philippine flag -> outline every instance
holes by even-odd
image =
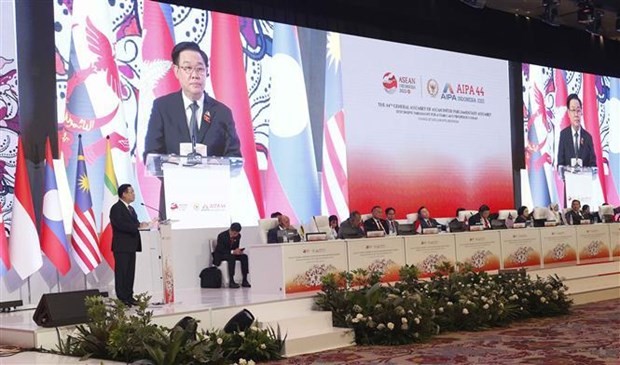
[[[41,229],[41,249],[52,263],[63,276],[68,272],[71,266],[69,256],[69,247],[65,233],[56,178],[54,168],[50,142],[48,137],[46,144],[45,183],[44,190]]]

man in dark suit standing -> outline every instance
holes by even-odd
[[[136,212],[130,204],[135,200],[135,194],[134,190],[130,184],[121,184],[118,189],[119,201],[111,207],[109,215],[113,233],[112,242],[112,249],[115,261],[115,285],[116,295],[118,299],[128,306],[136,305],[137,303],[133,296],[133,287],[135,275],[135,270],[136,252],[141,252],[141,239],[139,230],[149,228],[150,223],[146,222],[139,222]]]
[[[153,103],[145,141],[144,158],[148,153],[169,154],[179,154],[179,143],[192,141],[207,145],[207,154],[211,156],[241,157],[240,144],[231,110],[225,105],[206,94],[205,89],[206,80],[209,75],[208,69],[209,65],[206,53],[194,42],[181,42],[174,47],[172,53],[173,71],[181,86],[181,90],[158,98]]]
[[[382,218],[383,214],[383,209],[379,206],[374,206],[371,211],[372,217],[364,221],[364,228],[366,232],[379,231],[383,230],[387,235],[389,232],[387,226],[387,222]]]
[[[228,265],[229,283],[229,288],[239,288],[240,286],[234,280],[236,261],[240,261],[241,265],[243,278],[241,286],[249,288],[251,286],[247,279],[247,276],[249,272],[248,259],[247,255],[243,253],[244,249],[240,248],[241,230],[241,225],[235,222],[231,224],[230,229],[220,233],[217,238],[217,244],[214,252],[213,253],[213,264],[218,267],[223,261],[227,261]]]
[[[560,132],[557,161],[557,166],[571,166],[571,158],[578,158],[582,160],[582,166],[587,167],[595,167],[597,166],[592,137],[588,132],[581,127],[581,121],[583,113],[582,108],[582,102],[576,94],[570,94],[567,99],[567,110],[571,125]]]

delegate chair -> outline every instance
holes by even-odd
[[[259,234],[261,239],[261,243],[266,244],[267,244],[267,233],[269,230],[274,228],[278,226],[278,222],[277,218],[267,218],[265,219],[259,219],[258,222],[259,230]]]
[[[416,220],[417,222],[418,214],[419,213],[410,213],[406,215],[406,216],[408,223],[415,223]]]

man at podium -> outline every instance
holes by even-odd
[[[148,153],[167,154],[180,154],[180,143],[202,144],[207,146],[207,154],[211,156],[236,157],[241,157],[240,145],[231,111],[227,106],[206,94],[205,89],[206,80],[209,75],[208,69],[209,63],[208,57],[195,42],[181,42],[173,48],[172,53],[173,71],[181,86],[181,90],[157,98],[153,103],[145,140],[144,161]]]
[[[567,110],[571,125],[560,132],[557,161],[557,166],[572,166],[571,159],[580,159],[582,162],[581,166],[586,167],[596,167],[596,156],[594,150],[592,136],[585,130],[581,126],[581,121],[583,113],[582,108],[582,102],[576,94],[570,94],[567,99]]]

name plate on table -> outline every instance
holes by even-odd
[[[385,235],[385,231],[381,230],[382,231],[370,231],[366,232],[368,238],[384,237]]]
[[[472,231],[482,231],[484,230],[484,226],[482,225],[472,225],[474,226],[469,226],[469,230]]]
[[[556,221],[545,221],[544,226],[547,227],[553,227],[557,226],[558,222]]]
[[[319,241],[323,241],[327,240],[327,234],[324,232],[315,232],[313,233],[306,233],[306,241],[309,242]]]
[[[423,228],[422,233],[425,234],[435,234],[439,233],[439,229],[435,227],[433,228]]]
[[[587,225],[592,224],[591,220],[587,219],[581,219],[580,222],[581,225]]]
[[[524,228],[526,227],[526,223],[524,222],[520,223],[513,223],[513,228]]]

